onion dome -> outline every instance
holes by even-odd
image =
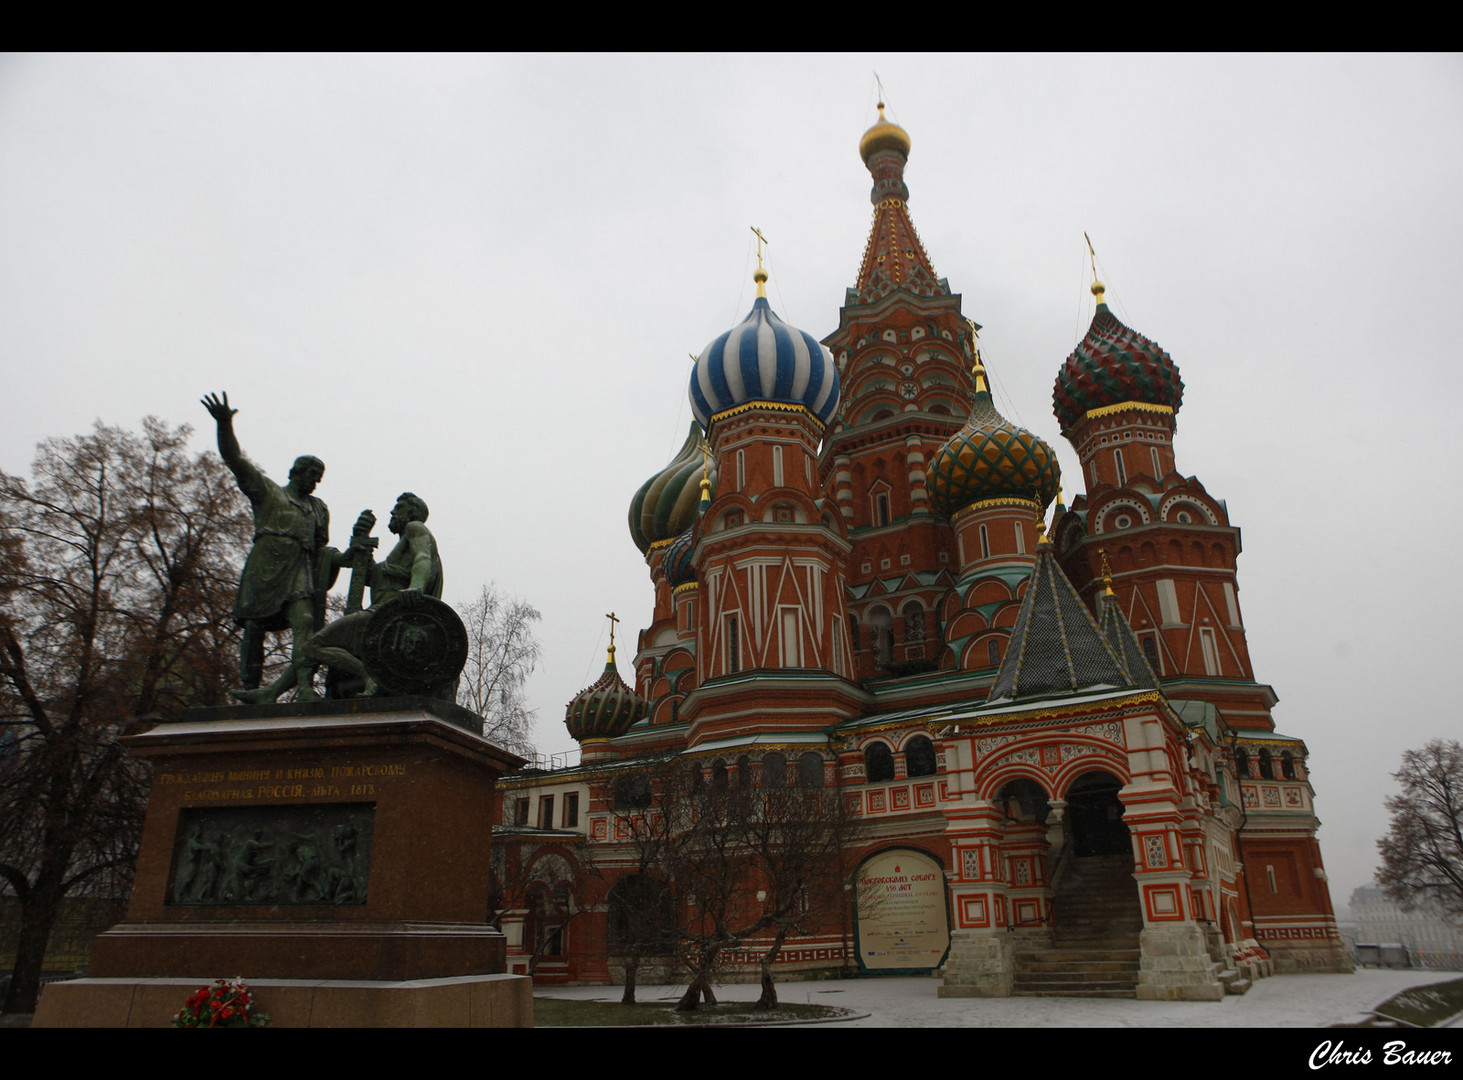
[[[760,266],[754,275],[759,291],[752,309],[743,321],[708,344],[698,358],[690,379],[689,394],[693,412],[703,428],[708,428],[714,415],[753,401],[805,406],[825,427],[839,404],[839,382],[833,355],[810,334],[784,323],[771,309],[763,289],[767,276]]]
[[[697,580],[697,573],[693,561],[694,545],[693,540],[694,526],[690,526],[667,547],[662,562],[663,571],[667,581],[673,589],[683,584]]]
[[[648,712],[649,704],[623,682],[618,673],[614,657],[615,649],[611,643],[605,670],[599,679],[576,695],[567,706],[565,724],[571,736],[582,743],[588,740],[612,738],[623,734]]]
[[[887,120],[884,115],[884,105],[882,101],[878,103],[879,120],[865,132],[860,141],[859,152],[862,159],[867,166],[873,154],[881,150],[893,149],[907,157],[911,147],[911,139],[907,132],[901,127]]]
[[[700,425],[693,422],[683,445],[669,464],[640,487],[633,498],[629,511],[629,528],[634,541],[641,552],[646,553],[652,544],[675,538],[694,521],[701,496],[700,480],[703,467],[707,461]],[[716,470],[712,466],[710,479],[714,488]]]
[[[1181,405],[1183,386],[1177,367],[1168,353],[1154,342],[1123,324],[1112,314],[1103,298],[1104,286],[1099,280],[1091,288],[1098,301],[1095,316],[1084,339],[1066,360],[1055,381],[1053,397],[1054,412],[1065,435],[1078,425],[1086,414],[1095,409],[1129,403],[1164,408],[1176,412]]]
[[[1054,450],[1040,438],[1002,417],[993,405],[985,377],[985,370],[978,357],[975,369],[976,392],[966,425],[933,455],[927,474],[927,485],[933,507],[947,517],[980,500],[1002,497],[1036,498],[1043,509],[1058,495],[1060,471]]]

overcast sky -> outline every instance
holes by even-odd
[[[629,629],[622,675],[652,608],[648,574],[625,524],[633,491],[674,456],[689,424],[688,358],[751,308],[755,224],[768,237],[769,299],[781,317],[821,338],[833,330],[865,245],[872,213],[857,139],[875,119],[877,71],[891,118],[910,132],[910,210],[933,262],[977,322],[1000,409],[1059,448],[1068,500],[1082,488],[1080,468],[1051,416],[1052,379],[1091,319],[1086,230],[1117,314],[1172,353],[1187,386],[1176,439],[1177,466],[1223,500],[1243,534],[1239,594],[1257,679],[1276,687],[1278,730],[1307,740],[1335,903],[1369,879],[1402,751],[1459,732],[1460,582],[1439,538],[1460,535],[1455,318],[1463,279],[1463,61],[1457,56],[625,56],[244,56],[0,55],[0,353],[7,399],[0,468],[26,474],[38,440],[153,416],[195,425],[198,449],[213,445],[202,394],[228,390],[244,451],[281,482],[298,453],[320,455],[338,544],[362,507],[383,517],[404,488],[428,499],[454,604],[490,581],[540,608],[544,661],[529,686],[544,751],[571,749],[562,708],[602,668],[609,610]]]

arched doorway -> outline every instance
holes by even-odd
[[[1123,807],[1118,795],[1123,783],[1115,777],[1103,771],[1090,771],[1077,778],[1066,792],[1067,815],[1072,831],[1073,855],[1078,858],[1125,855],[1132,858],[1129,829],[1122,819]]]

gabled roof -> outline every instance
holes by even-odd
[[[1051,544],[1043,538],[1001,667],[987,699],[988,704],[1034,697],[1076,693],[1107,688],[1129,688],[1136,687],[1054,557]]]

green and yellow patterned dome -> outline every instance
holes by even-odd
[[[565,724],[571,736],[582,743],[588,740],[613,738],[623,734],[648,713],[648,703],[623,682],[618,673],[614,655],[614,645],[611,644],[605,669],[599,679],[576,695],[567,706]]]
[[[653,544],[675,538],[688,528],[695,518],[701,496],[700,482],[705,464],[705,442],[700,424],[693,420],[685,441],[673,460],[637,490],[629,510],[629,526],[632,538],[641,552],[646,553]],[[711,491],[715,488],[716,470],[713,464],[710,469]]]
[[[934,454],[927,473],[927,486],[933,507],[947,518],[978,501],[1001,497],[1036,498],[1044,509],[1058,494],[1060,473],[1055,453],[1045,441],[1002,417],[992,404],[983,366],[977,361],[975,372],[977,389],[967,424]]]

